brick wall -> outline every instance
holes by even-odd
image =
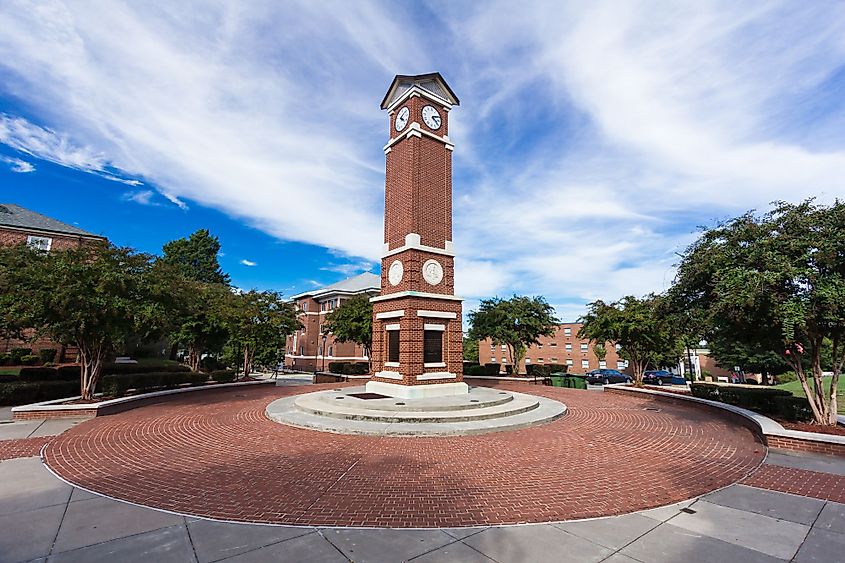
[[[21,244],[26,244],[29,236],[47,237],[52,239],[52,243],[51,250],[61,250],[77,248],[97,240],[83,237],[48,233],[33,231],[18,230],[0,226],[0,246],[11,246]]]

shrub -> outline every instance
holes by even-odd
[[[21,367],[19,374],[19,379],[23,381],[36,381],[57,380],[57,372],[56,368],[48,367]]]
[[[160,373],[183,372],[190,372],[190,368],[187,365],[171,363],[151,364],[128,364],[106,363],[103,368],[103,375],[135,374]]]
[[[209,375],[214,382],[222,383],[235,382],[236,377],[234,370],[218,370],[210,373]]]
[[[798,380],[797,374],[793,371],[788,371],[776,376],[777,383],[782,384],[792,382]]]
[[[564,364],[546,364],[549,369],[550,369],[550,373],[567,373],[569,366]]]
[[[39,382],[6,382],[0,383],[0,405],[19,405],[75,396],[79,394],[79,383],[63,381],[41,381]]]
[[[777,401],[779,397],[789,397],[793,394],[786,390],[768,387],[744,387],[736,385],[721,385],[710,383],[692,383],[691,388],[692,396],[722,402],[764,414],[778,414],[778,408]]]
[[[0,365],[4,366],[11,365],[12,365],[12,357],[10,353],[6,352],[7,353],[0,353]]]
[[[57,349],[53,348],[46,348],[39,350],[38,355],[42,364],[46,364],[54,362],[57,354]]]
[[[537,377],[548,377],[552,374],[551,366],[547,365],[532,364],[528,364],[526,367],[526,372],[528,376]]]
[[[65,365],[56,368],[56,378],[60,380],[79,380],[81,376],[81,365]]]
[[[808,401],[805,397],[789,396],[779,396],[774,398],[774,403],[777,409],[777,414],[785,420],[793,422],[808,422],[813,420],[813,414]]]
[[[694,397],[716,401],[720,401],[719,392],[719,386],[712,383],[695,382],[690,385],[692,394]]]
[[[514,366],[510,365],[506,365],[505,368],[505,372],[507,376],[509,376],[513,375],[514,371]]]
[[[490,363],[492,364],[476,365],[472,365],[464,367],[464,374],[472,376],[495,376],[499,374],[500,364]]]
[[[29,366],[34,366],[39,364],[40,360],[39,355],[28,354],[30,355],[25,355],[21,357],[19,361],[20,365]]]
[[[24,356],[28,356],[32,354],[32,348],[14,348],[10,350],[11,360],[11,365],[21,365],[21,360]]]
[[[369,373],[369,364],[362,362],[344,362],[341,361],[337,362],[329,362],[329,372],[338,374],[349,375],[365,375]]]
[[[225,365],[216,358],[209,356],[201,359],[200,364],[200,369],[211,372],[216,371],[220,371],[224,369]]]

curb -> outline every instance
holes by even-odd
[[[126,408],[119,407],[131,403],[164,396],[200,391],[225,388],[258,385],[275,384],[275,380],[260,380],[258,381],[223,383],[165,390],[107,400],[96,403],[82,404],[60,404],[70,400],[80,399],[80,396],[58,399],[25,405],[16,406],[11,409],[13,420],[29,420],[37,418],[91,418],[131,409],[131,405]]]

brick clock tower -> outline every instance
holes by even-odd
[[[438,72],[415,76],[396,75],[380,107],[388,111],[390,138],[384,148],[386,164],[384,238],[380,296],[372,298],[374,315],[373,326],[372,363],[374,374],[366,386],[367,391],[405,399],[464,394],[469,392],[462,375],[462,300],[454,295],[454,254],[452,242],[452,202],[451,159],[454,146],[448,136],[448,112],[460,102]]]

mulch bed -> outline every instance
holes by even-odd
[[[809,423],[800,423],[777,420],[786,429],[807,432],[841,436],[845,436],[845,427],[840,425],[834,426],[826,426]]]

